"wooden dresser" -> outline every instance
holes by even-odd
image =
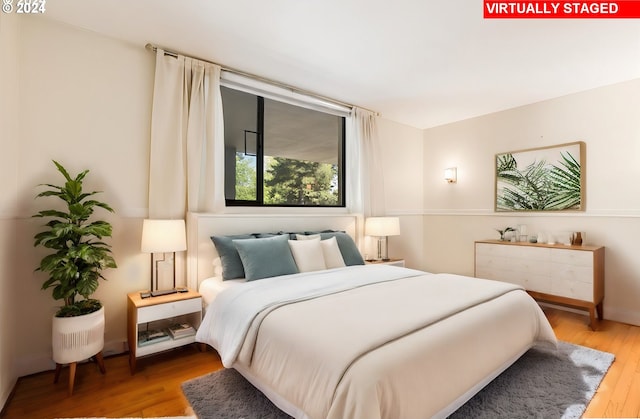
[[[496,240],[475,241],[475,277],[497,280],[522,285],[534,299],[570,307],[588,310],[590,317],[590,326],[594,330],[596,311],[599,318],[603,318],[605,248],[600,246],[576,246],[505,242]]]

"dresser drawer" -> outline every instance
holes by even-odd
[[[481,268],[484,270],[491,270],[495,269],[506,270],[514,270],[516,266],[513,258],[509,258],[504,256],[483,254],[485,255],[478,254],[476,257],[476,268]]]
[[[593,284],[594,276],[593,270],[591,267],[583,266],[552,263],[551,266],[551,274],[554,280],[560,280],[575,281],[589,284]]]
[[[514,270],[528,274],[540,276],[548,276],[550,272],[550,266],[547,259],[531,259],[523,258],[521,259],[513,259],[510,263]]]
[[[587,301],[593,301],[594,297],[593,288],[593,284],[567,279],[555,279],[552,284],[552,294],[568,298]]]
[[[505,246],[494,245],[482,243],[476,243],[476,255],[499,256],[508,256],[510,249]]]
[[[491,258],[524,259],[531,261],[548,261],[550,256],[550,250],[545,248],[536,248],[523,245],[511,245],[507,244],[503,245],[495,245],[483,243],[476,243],[476,256],[481,256]]]
[[[532,272],[522,272],[520,276],[520,283],[525,289],[538,292],[545,293],[552,293],[553,288],[552,285],[552,280],[549,275]]]
[[[488,279],[506,282],[521,284],[517,282],[514,273],[514,271],[510,270],[503,269],[496,267],[487,267],[477,266],[476,269],[475,276],[478,278]]]
[[[569,250],[559,249],[551,253],[551,262],[556,263],[579,266],[589,267],[589,268],[593,267],[593,253],[591,252],[576,250]]]
[[[201,298],[192,298],[190,299],[177,301],[173,302],[148,306],[139,308],[137,312],[138,313],[137,324],[150,322],[161,319],[165,319],[195,312],[200,312],[202,307]]]

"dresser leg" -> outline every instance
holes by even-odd
[[[590,307],[589,309],[589,313],[590,321],[589,326],[594,332],[596,329],[596,324],[595,326],[596,318],[595,314],[596,310],[595,307]]]

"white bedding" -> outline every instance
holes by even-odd
[[[209,306],[214,299],[223,291],[232,286],[239,284],[245,283],[246,279],[243,278],[239,279],[228,280],[224,280],[220,277],[210,277],[212,278],[207,278],[200,283],[198,290],[201,295],[202,295],[205,308]]]
[[[354,267],[254,281],[222,292],[211,305],[198,332],[197,340],[208,343],[218,350],[225,366],[236,367],[261,389],[282,409],[297,417],[323,418],[364,417],[368,418],[427,417],[442,415],[460,405],[491,378],[501,371],[537,341],[555,342],[554,334],[537,304],[521,289],[511,284],[443,274],[430,274],[403,268],[376,265]]]

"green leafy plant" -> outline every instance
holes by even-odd
[[[506,227],[506,228],[502,230],[498,229],[495,230],[498,231],[500,235],[500,240],[504,241],[505,239],[505,235],[507,232],[511,232],[516,231],[514,228],[510,227]]]
[[[40,211],[32,217],[49,218],[45,230],[36,234],[34,246],[41,246],[55,251],[42,259],[36,271],[46,272],[49,276],[42,286],[43,290],[53,288],[52,295],[55,300],[64,300],[64,306],[56,313],[56,317],[70,317],[97,311],[101,306],[100,302],[89,297],[98,289],[100,278],[105,279],[101,272],[105,268],[117,268],[116,263],[111,254],[110,245],[101,240],[105,237],[112,237],[112,226],[106,221],[89,221],[95,209],[99,207],[113,213],[112,208],[105,203],[90,198],[100,191],[83,192],[83,181],[89,170],[84,170],[73,179],[62,165],[54,161],[58,171],[65,177],[64,186],[45,184],[49,189],[38,194],[35,198],[48,197],[55,197],[64,202],[67,210],[49,209]],[[77,296],[82,296],[84,300],[76,301]]]

